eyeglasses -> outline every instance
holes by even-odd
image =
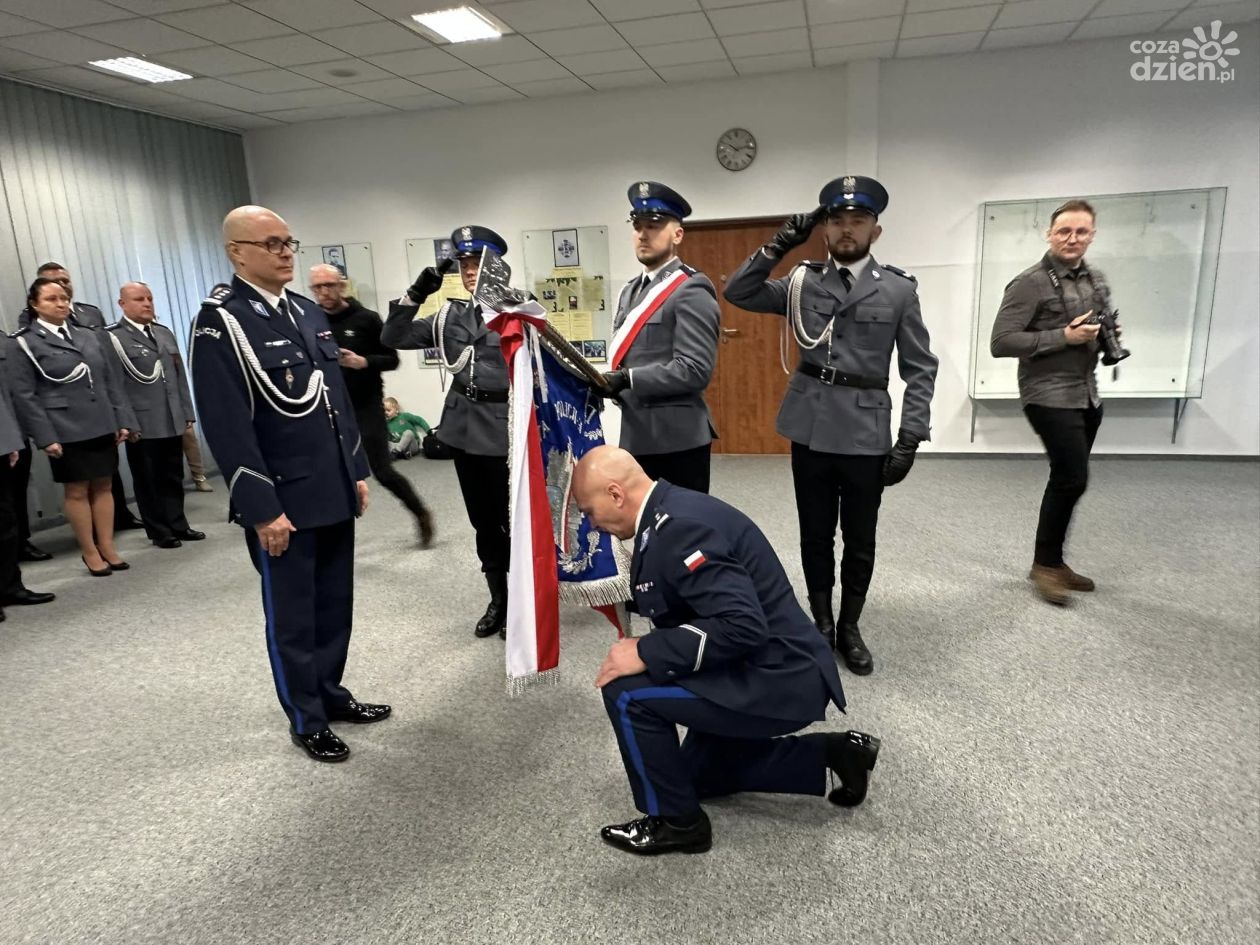
[[[1087,240],[1092,238],[1095,232],[1092,228],[1074,228],[1062,227],[1053,230],[1051,234],[1055,239],[1066,240],[1073,236],[1080,240]]]
[[[282,254],[286,248],[295,254],[300,250],[300,241],[291,237],[283,240],[277,237],[272,237],[264,241],[242,240],[233,240],[229,242],[258,246],[264,248],[267,252],[277,256]]]
[[[309,287],[314,291],[328,291],[341,288],[342,283],[338,282],[326,282],[322,283],[312,283]]]

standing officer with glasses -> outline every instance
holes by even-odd
[[[937,363],[921,313],[914,278],[894,267],[877,263],[869,249],[883,231],[877,220],[889,202],[885,187],[868,177],[844,176],[823,186],[815,212],[795,215],[729,279],[724,295],[728,301],[747,310],[785,315],[800,352],[800,363],[789,381],[775,429],[792,441],[792,467],[809,604],[816,628],[832,641],[851,671],[862,676],[873,671],[873,659],[860,633],[859,621],[875,564],[877,520],[883,489],[906,478],[920,443],[930,437],[930,409]],[[806,242],[818,223],[823,223],[828,260],[801,264],[787,278],[767,279],[772,268],[788,251]],[[900,431],[895,445],[891,437],[891,399],[886,388],[895,344],[901,378],[905,381]],[[832,609],[832,591],[835,579],[834,538],[838,520],[842,536],[840,624],[838,634]]]
[[[453,376],[436,436],[450,448],[466,510],[476,535],[476,550],[492,599],[473,630],[476,637],[506,636],[510,543],[509,539],[508,396],[507,367],[501,352],[499,333],[489,330],[476,302],[451,299],[436,314],[416,320],[417,307],[441,288],[444,275],[458,264],[462,285],[470,294],[475,290],[483,249],[488,247],[502,257],[507,253],[507,242],[490,228],[469,225],[458,228],[450,235],[455,257],[423,270],[402,298],[393,301],[381,336],[382,344],[398,349],[436,348],[443,366]]]
[[[277,694],[290,723],[292,740],[316,761],[337,762],[347,759],[350,748],[329,728],[329,722],[372,723],[388,717],[391,707],[357,702],[342,682],[352,624],[355,518],[367,510],[369,470],[339,365],[339,348],[322,310],[313,301],[286,291],[299,245],[282,219],[266,208],[245,205],[230,212],[222,224],[225,249],[236,273],[229,288],[207,299],[194,321],[190,361],[194,392],[206,439],[228,484],[230,519],[243,526],[251,560],[261,576],[267,645]]]

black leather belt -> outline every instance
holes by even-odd
[[[865,389],[875,389],[886,390],[888,386],[888,378],[862,375],[842,372],[829,365],[819,365],[808,362],[801,362],[797,368],[798,372],[814,378],[827,385],[842,386]]]
[[[452,381],[454,389],[469,399],[475,402],[506,403],[508,399],[508,391],[499,389],[489,390],[466,384],[456,379]]]

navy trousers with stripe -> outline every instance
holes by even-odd
[[[637,809],[649,815],[686,817],[698,811],[702,799],[744,792],[759,792],[822,795],[826,789],[825,734],[792,735],[812,722],[783,720],[732,711],[691,693],[680,685],[657,685],[645,674],[617,678],[603,687],[603,699],[616,735]],[[680,724],[689,730],[680,745],[677,728]]]
[[[267,647],[277,694],[294,732],[307,735],[328,727],[327,711],[346,704],[353,697],[341,684],[351,633],[353,601],[354,519],[291,533],[287,550],[278,557],[269,556],[261,547],[256,531],[251,526],[244,529],[251,559],[261,576]]]

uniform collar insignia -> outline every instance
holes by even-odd
[[[640,535],[639,550],[642,551],[646,549],[650,538],[651,530],[646,528]]]
[[[255,300],[250,300],[251,306],[257,314],[265,318],[269,318],[269,314],[266,309],[266,308],[262,302]]]

